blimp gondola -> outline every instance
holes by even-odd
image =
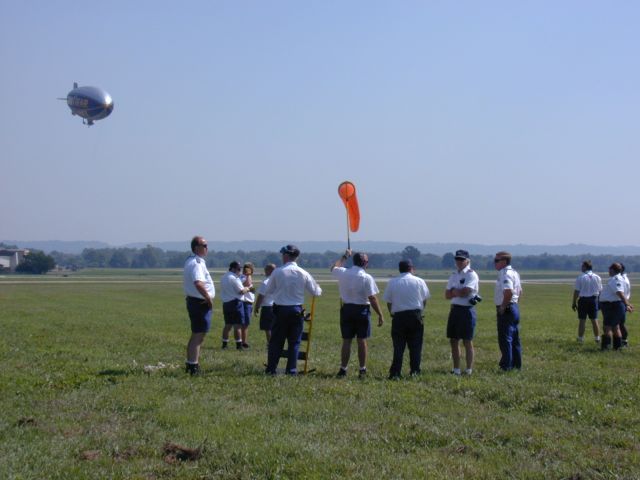
[[[83,119],[83,123],[89,126],[93,125],[94,121],[105,118],[110,115],[114,107],[113,99],[107,92],[100,88],[91,86],[86,86],[78,87],[78,84],[74,82],[73,89],[68,94],[65,100],[71,111],[72,115],[78,115]]]

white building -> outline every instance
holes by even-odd
[[[14,272],[16,268],[24,259],[25,255],[29,254],[29,249],[0,249],[0,270],[7,269],[12,272]]]

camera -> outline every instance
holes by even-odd
[[[480,302],[482,301],[482,297],[478,295],[474,295],[473,297],[469,298],[469,300],[468,300],[471,305],[475,305]]]

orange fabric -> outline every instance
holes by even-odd
[[[350,231],[357,232],[359,228],[360,218],[360,214],[355,185],[351,182],[345,181],[339,185],[338,192],[345,206],[348,215]]]

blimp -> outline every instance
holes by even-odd
[[[60,100],[66,100],[67,104],[71,111],[72,115],[78,115],[83,119],[83,123],[89,126],[93,125],[96,120],[104,119],[112,113],[114,106],[113,98],[104,90],[100,88],[91,86],[80,86],[74,81],[73,88],[68,94],[66,99],[62,98]]]

